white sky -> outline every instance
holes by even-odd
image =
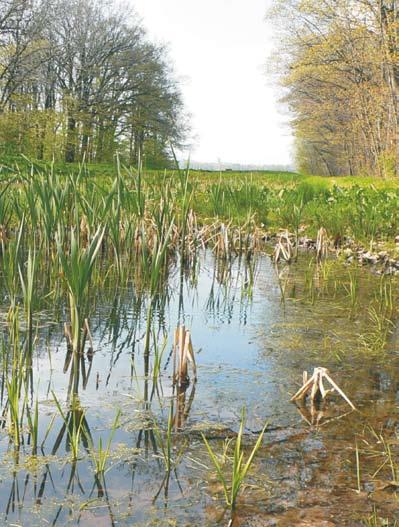
[[[191,115],[191,122],[195,138],[191,153],[192,161],[254,164],[290,164],[292,139],[289,128],[278,104],[278,89],[268,82],[265,65],[268,56],[272,51],[272,26],[264,20],[270,0],[129,0],[142,18],[151,38],[157,42],[167,42],[177,75],[183,80],[182,89],[187,110]]]

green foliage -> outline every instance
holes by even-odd
[[[232,512],[235,510],[238,495],[242,485],[254,460],[256,454],[262,443],[264,434],[268,425],[266,423],[259,435],[255,444],[246,461],[244,461],[244,452],[242,442],[244,430],[245,418],[245,411],[243,408],[242,412],[240,426],[233,450],[233,454],[231,462],[231,475],[229,479],[225,476],[225,471],[224,466],[228,458],[227,457],[229,442],[225,447],[221,461],[211,447],[205,436],[202,433],[202,437],[208,452],[210,458],[216,470],[218,478],[223,487],[223,490],[226,503]]]
[[[104,448],[102,437],[99,438],[97,449],[94,445],[91,435],[85,430],[86,434],[86,438],[89,444],[90,454],[92,458],[95,469],[96,475],[102,475],[104,474],[108,458],[109,458],[110,454],[111,445],[117,429],[119,426],[119,421],[121,412],[122,411],[118,410],[111,428],[111,431],[107,441]]]
[[[74,229],[71,229],[70,240],[70,250],[69,255],[65,255],[60,233],[57,233],[57,247],[59,260],[68,289],[69,295],[70,319],[72,331],[72,343],[74,352],[80,352],[83,348],[81,337],[81,332],[83,328],[83,323],[85,315],[84,310],[84,305],[85,295],[93,269],[96,257],[100,248],[104,234],[104,228],[98,227],[97,231],[90,242],[87,247],[83,248],[80,245]]]

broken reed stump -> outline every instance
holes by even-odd
[[[291,399],[292,402],[303,401],[307,395],[310,395],[310,399],[312,404],[321,397],[324,400],[328,394],[336,391],[349,405],[353,410],[357,409],[346,395],[332,379],[327,369],[322,367],[315,367],[312,375],[308,380],[308,375],[305,370],[303,374],[303,385],[294,395]],[[328,382],[332,388],[327,390],[324,385],[324,381]]]
[[[281,234],[280,233],[279,238],[274,250],[273,258],[275,263],[278,263],[281,259],[288,263],[292,260],[293,256],[293,246],[290,240],[290,237],[288,231],[284,231],[286,232]]]
[[[189,384],[190,380],[188,373],[189,364],[190,364],[195,382],[197,378],[196,366],[192,343],[190,331],[186,330],[184,325],[176,328],[174,336],[173,353],[173,382],[179,386],[181,386]]]
[[[92,336],[90,329],[89,322],[87,318],[84,319],[83,327],[81,331],[82,335],[82,339],[78,342],[79,350],[73,350],[73,345],[72,328],[70,323],[64,323],[64,335],[66,339],[67,343],[67,347],[68,351],[72,351],[76,351],[80,353],[83,353],[85,347],[86,339],[88,338],[90,343],[90,347],[88,352],[94,353],[94,346]]]
[[[327,232],[325,228],[321,227],[318,232],[317,234],[316,247],[316,259],[319,264],[323,259],[327,258],[328,251],[328,247],[329,243],[328,236]]]

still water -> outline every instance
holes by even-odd
[[[210,251],[202,252],[194,270],[182,273],[174,267],[155,310],[151,354],[147,362],[143,356],[148,300],[134,281],[118,288],[92,286],[90,325],[94,347],[82,357],[79,369],[79,407],[94,444],[107,443],[118,408],[122,414],[112,442],[105,478],[96,478],[85,437],[80,440],[78,460],[72,463],[67,431],[55,403],[55,396],[65,411],[72,371],[62,329],[68,313],[64,306],[47,307],[39,316],[34,364],[32,400],[39,399],[39,442],[45,441],[37,457],[30,456],[29,436],[18,453],[10,443],[4,426],[1,437],[0,494],[1,525],[41,526],[45,525],[120,526],[206,526],[227,525],[228,515],[224,515],[223,493],[203,443],[201,431],[220,453],[225,439],[237,433],[243,406],[247,413],[244,443],[251,447],[266,420],[270,424],[239,502],[236,526],[381,525],[367,522],[374,515],[393,521],[399,518],[399,503],[397,499],[395,466],[387,454],[386,443],[399,466],[398,337],[395,308],[382,324],[372,314],[383,304],[382,281],[389,284],[392,298],[397,299],[397,279],[382,278],[371,271],[329,261],[318,268],[308,255],[301,255],[297,263],[276,268],[266,254],[249,263],[239,257],[228,262],[217,260]],[[359,409],[353,413],[345,402],[333,394],[320,415],[312,416],[306,408],[301,411],[288,400],[301,384],[303,370],[312,371],[315,366],[325,366]],[[177,402],[172,387],[172,343],[174,329],[182,323],[191,331],[197,366],[197,383],[192,381]],[[161,446],[171,411],[180,426],[173,439],[174,470],[167,480]],[[154,345],[162,355],[160,377],[154,381]]]

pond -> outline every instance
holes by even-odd
[[[19,450],[10,442],[5,421],[1,435],[0,496],[0,524],[10,526],[76,525],[101,527],[116,526],[204,526],[227,525],[229,518],[224,506],[223,491],[205,446],[202,433],[215,451],[221,454],[228,438],[233,440],[239,428],[242,409],[247,409],[243,443],[249,451],[266,421],[269,425],[238,500],[234,526],[394,525],[399,516],[396,492],[399,487],[399,401],[399,337],[396,324],[397,279],[333,260],[317,265],[309,254],[300,254],[298,262],[276,268],[269,256],[221,259],[204,249],[189,272],[175,263],[169,270],[168,281],[154,308],[150,355],[144,353],[149,302],[148,295],[133,278],[124,285],[92,284],[90,292],[90,331],[93,343],[75,365],[63,336],[67,306],[47,302],[35,320],[35,348],[32,366],[32,392],[25,397],[34,406],[38,400],[38,456],[32,456],[31,437],[27,433]],[[328,367],[331,375],[357,407],[355,412],[335,393],[316,413],[289,401],[302,382],[302,372],[318,366]],[[197,375],[177,396],[173,386],[173,336],[175,328],[182,325],[191,331]],[[89,445],[99,446],[100,437],[104,450],[111,441],[104,476],[96,476]],[[73,460],[70,429],[84,423],[86,432],[77,437],[78,456]],[[66,404],[72,383],[78,387],[78,403],[72,411]],[[172,468],[168,477],[165,468],[166,448],[171,448]],[[2,410],[5,406],[5,380],[2,376]],[[168,444],[168,421],[174,429]],[[380,517],[391,523],[378,523]]]

